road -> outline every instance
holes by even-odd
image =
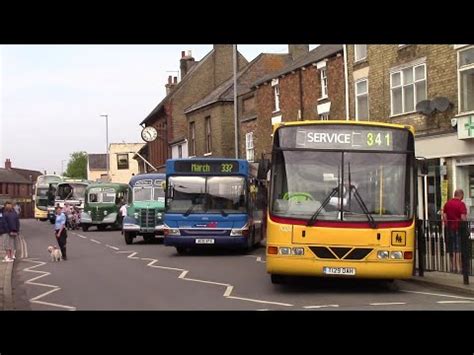
[[[265,269],[265,257],[264,248],[260,248],[247,255],[225,251],[208,251],[179,256],[174,248],[163,246],[160,240],[150,244],[144,243],[140,237],[136,238],[133,245],[127,245],[119,231],[98,231],[93,228],[88,232],[78,231],[69,231],[68,244],[68,260],[57,263],[50,262],[47,245],[54,245],[53,226],[47,222],[22,220],[22,234],[26,243],[27,257],[16,261],[13,280],[15,308],[26,310],[474,310],[474,298],[400,281],[391,286],[381,282],[331,279],[294,279],[285,285],[272,285]]]

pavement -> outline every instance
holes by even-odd
[[[406,281],[422,285],[430,286],[449,291],[471,295],[474,295],[474,276],[469,276],[469,284],[464,286],[463,279],[463,275],[459,274],[431,271],[425,271],[423,277],[419,276],[414,276],[410,279]]]
[[[12,282],[12,277],[13,267],[14,263],[8,263],[0,261],[0,310],[13,310]],[[0,253],[0,258],[2,261],[5,256],[5,251],[1,250]]]

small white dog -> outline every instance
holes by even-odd
[[[51,261],[53,262],[57,261],[58,263],[62,258],[62,254],[60,249],[59,249],[55,246],[48,246],[48,252],[50,253],[51,257]]]

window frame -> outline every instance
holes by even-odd
[[[355,103],[355,115],[356,121],[360,121],[359,113],[358,109],[359,109],[358,99],[362,96],[366,96],[367,102],[367,121],[371,120],[370,119],[369,95],[369,82],[368,78],[364,78],[357,80],[354,85]],[[366,82],[366,86],[367,88],[365,93],[360,94],[360,92],[358,95],[357,84],[361,82],[362,82],[364,81]]]
[[[212,133],[211,120],[211,116],[207,116],[206,118],[205,116],[205,138],[206,136],[205,142],[206,146],[205,147],[206,149],[205,154],[211,154],[212,152]]]
[[[460,60],[461,52],[474,49],[474,46],[461,46],[457,51],[457,60],[458,92],[458,114],[461,115],[474,113],[474,110],[467,111],[463,111],[462,106],[462,101],[461,88],[462,84],[461,79],[461,72],[470,70],[474,69],[474,62],[470,64],[462,66],[460,66]]]
[[[253,131],[251,132],[247,132],[245,136],[246,150],[246,160],[248,160],[250,162],[254,162],[255,160],[255,151],[253,139]]]
[[[367,44],[361,44],[357,45],[354,45],[354,63],[360,62],[366,60],[367,58],[368,48]],[[358,53],[357,47],[358,48],[362,48],[360,47],[365,46],[365,56],[359,58],[358,59],[356,54]]]
[[[273,113],[280,112],[281,108],[280,107],[280,97],[281,93],[280,89],[280,85],[279,83],[273,86],[274,108]]]
[[[321,95],[320,100],[323,99],[327,99],[328,97],[328,81],[327,70],[327,66],[325,66],[320,69],[319,68],[320,74],[320,79]]]
[[[126,170],[130,169],[129,154],[127,153],[117,153],[117,170]],[[120,162],[120,157],[122,156],[126,156],[126,167],[121,167]]]
[[[195,121],[193,121],[189,123],[189,128],[190,134],[189,132],[190,137],[191,145],[190,143],[191,154],[188,155],[192,156],[196,156],[196,149],[195,130]]]
[[[427,66],[426,62],[421,62],[419,63],[409,64],[405,66],[397,68],[396,70],[392,69],[389,73],[390,77],[390,117],[394,117],[409,114],[416,113],[416,105],[419,101],[417,100],[416,83],[425,81],[425,101],[427,97],[428,85],[427,70]],[[405,107],[405,94],[404,88],[411,85],[413,88],[413,97],[414,103],[412,111],[404,111]],[[401,106],[402,112],[394,114],[394,108],[393,93],[394,89],[401,89],[402,103],[401,101],[402,108]],[[412,69],[413,79],[412,83],[408,84],[404,84],[404,75],[403,71],[407,69]],[[421,81],[420,79],[417,80],[415,76],[415,69],[423,65],[424,71],[424,77]],[[396,74],[400,74],[400,84],[394,88],[393,84],[393,76]]]

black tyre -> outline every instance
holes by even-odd
[[[128,243],[128,245],[133,243],[134,236],[135,235],[129,232],[124,232],[124,238],[127,245]]]
[[[186,248],[184,247],[176,247],[177,253],[180,255],[185,255],[186,253]]]
[[[271,280],[272,284],[284,284],[286,281],[285,276],[277,274],[271,274]]]
[[[82,230],[85,232],[87,232],[89,228],[89,225],[87,225],[83,224],[82,226]]]

